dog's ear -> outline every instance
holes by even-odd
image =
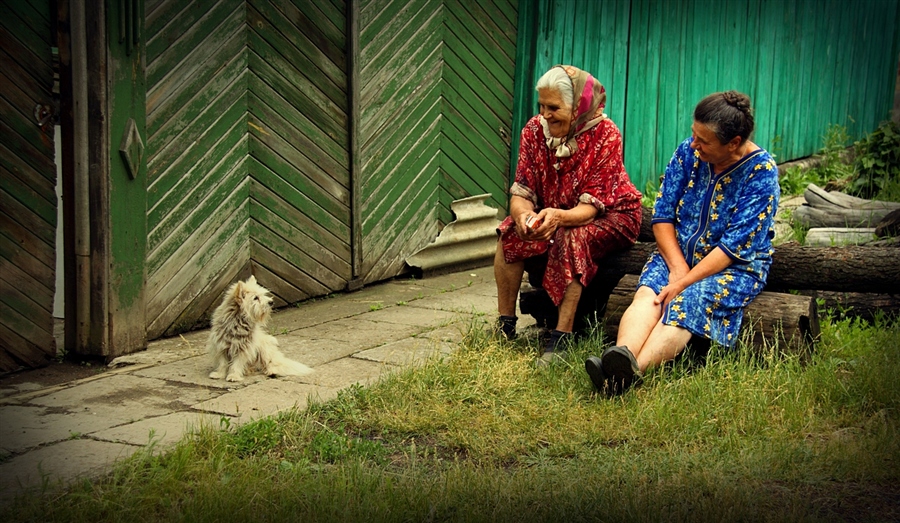
[[[239,305],[242,301],[243,297],[245,293],[245,286],[244,282],[238,281],[235,285],[231,297]]]
[[[257,281],[254,275],[251,275],[247,280],[248,284],[253,285],[257,284]]]

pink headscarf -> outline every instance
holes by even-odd
[[[573,104],[573,119],[566,138],[557,138],[550,135],[549,128],[546,122],[542,118],[542,125],[547,146],[555,151],[557,157],[569,157],[577,150],[576,136],[594,127],[607,116],[603,111],[605,107],[606,95],[604,86],[591,75],[585,71],[569,65],[556,65],[563,69],[572,81],[574,97]]]

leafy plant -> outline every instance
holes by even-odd
[[[872,198],[891,185],[900,181],[900,125],[892,121],[885,121],[876,130],[854,144],[855,152],[855,164],[857,168],[858,174],[850,183],[849,190],[855,194],[865,198]]]

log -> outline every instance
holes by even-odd
[[[820,333],[815,297],[769,292],[763,292],[746,308],[740,334],[743,339],[749,339],[753,348],[760,352],[774,349],[782,353],[806,354],[813,350]],[[619,324],[622,315],[633,299],[638,279],[636,275],[629,274],[623,277],[610,295],[603,321],[604,332],[614,340],[618,332]]]
[[[892,211],[900,209],[900,203],[862,199],[836,191],[829,192],[813,184],[809,184],[803,196],[808,204],[795,209],[792,216],[795,222],[809,228],[822,227],[868,228],[874,227]]]
[[[892,294],[900,294],[900,253],[897,249],[873,246],[817,247],[803,246],[793,243],[779,245],[776,249],[767,282],[766,290],[812,289],[817,290],[845,292],[866,292]]]
[[[845,292],[870,292],[888,294],[900,294],[900,253],[896,249],[874,246],[814,247],[788,243],[776,247],[766,289],[770,291],[805,289]],[[604,259],[599,268],[597,277],[618,281],[624,274],[639,274],[648,257],[656,249],[655,242],[638,242],[630,248],[614,254]]]
[[[801,225],[808,228],[819,227],[874,227],[890,212],[885,209],[848,209],[836,207],[828,209],[816,208],[804,204],[793,211],[792,220]]]
[[[804,198],[811,207],[815,208],[826,209],[839,208],[846,209],[890,211],[900,209],[900,203],[875,200],[869,200],[852,196],[838,191],[827,191],[814,184],[809,184],[804,194]]]
[[[804,245],[809,246],[833,246],[856,245],[866,244],[876,239],[875,232],[876,228],[845,228],[821,227],[819,228],[812,228],[808,230],[805,238]]]
[[[840,292],[809,290],[801,290],[799,294],[814,297],[822,310],[830,310],[839,318],[859,318],[871,322],[879,314],[889,318],[895,318],[900,317],[900,295],[870,293]]]

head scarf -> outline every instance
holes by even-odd
[[[550,136],[549,126],[542,116],[540,120],[542,125],[547,146],[554,151],[557,157],[570,157],[577,149],[576,136],[592,128],[608,116],[603,112],[605,107],[606,93],[603,85],[587,72],[572,66],[564,65],[555,66],[563,68],[573,83],[573,119],[566,137],[562,138]]]

